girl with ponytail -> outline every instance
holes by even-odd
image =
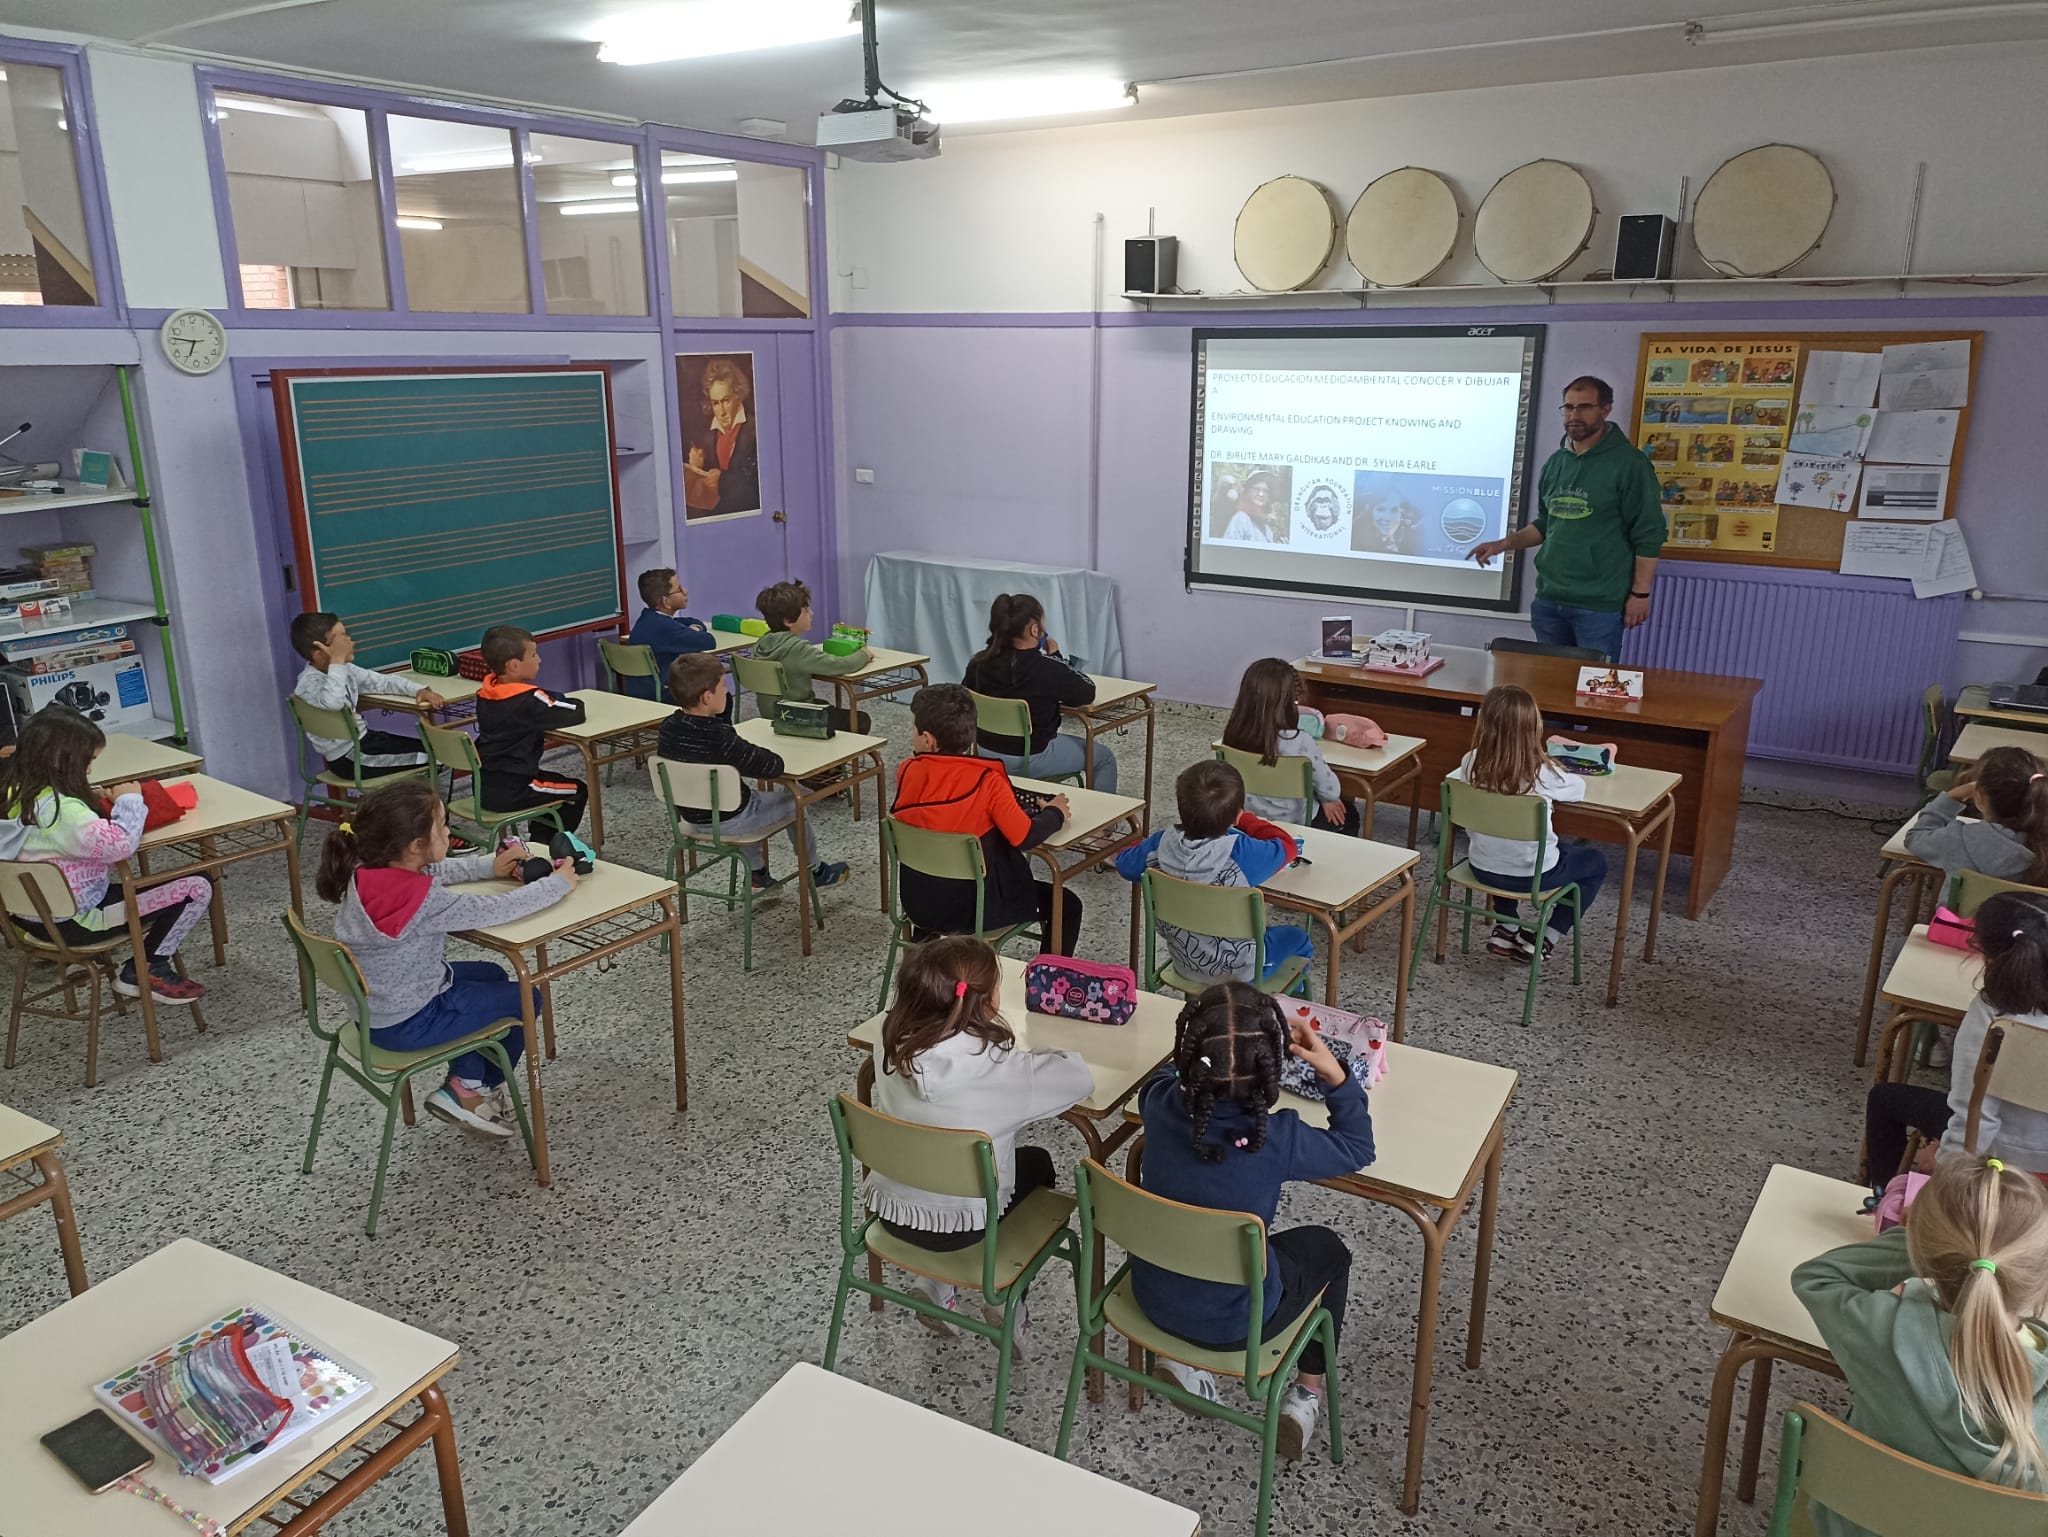
[[[1240,981],[1214,984],[1190,1000],[1179,1017],[1171,1065],[1146,1083],[1138,1099],[1145,1130],[1142,1182],[1147,1192],[1189,1205],[1256,1215],[1270,1231],[1284,1184],[1349,1175],[1373,1163],[1375,1151],[1365,1092],[1306,1023],[1286,1024],[1277,1000]],[[1290,1326],[1320,1299],[1341,1337],[1351,1255],[1342,1239],[1325,1227],[1296,1227],[1270,1235],[1259,1337],[1266,1340]],[[1132,1290],[1148,1318],[1205,1349],[1243,1350],[1252,1327],[1248,1289],[1186,1277],[1134,1257]],[[1301,1355],[1299,1374],[1282,1399],[1279,1451],[1293,1461],[1313,1438],[1324,1392],[1325,1350],[1312,1342]],[[1327,1088],[1328,1129],[1309,1126],[1291,1109],[1278,1109],[1280,1068],[1290,1055],[1310,1064]],[[1161,1358],[1154,1373],[1205,1399],[1220,1395],[1215,1374]]]
[[[983,1132],[993,1144],[1000,1206],[996,1220],[1033,1191],[1055,1185],[1053,1158],[1043,1149],[1015,1144],[1024,1126],[1061,1115],[1095,1090],[1091,1070],[1077,1051],[1021,1050],[998,1009],[1003,976],[995,950],[979,938],[940,937],[909,949],[899,968],[893,1002],[874,1050],[873,1106],[889,1116],[927,1126]],[[915,1189],[871,1172],[865,1200],[887,1231],[906,1242],[939,1253],[979,1245],[991,1216],[983,1200]],[[916,1288],[948,1310],[962,1305],[957,1287],[914,1275]],[[952,1333],[939,1319],[918,1315],[935,1333]],[[1026,1317],[1020,1306],[1016,1341],[1023,1346]],[[1001,1323],[1000,1310],[986,1309],[992,1322]]]
[[[1916,858],[1942,869],[1945,879],[1964,869],[2007,880],[2048,887],[2048,764],[2021,747],[1996,746],[1958,776],[1954,785],[1928,802],[1906,833],[1905,849]],[[1960,820],[1965,813],[1980,819],[1974,822]]]
[[[988,697],[1023,700],[1029,708],[1030,739],[979,731],[977,741],[984,755],[1000,758],[1012,772],[1020,773],[1028,745],[1033,778],[1079,776],[1092,761],[1094,789],[1115,793],[1118,767],[1112,750],[1097,740],[1091,757],[1082,738],[1059,734],[1062,708],[1086,706],[1095,700],[1095,680],[1071,666],[1045,628],[1045,612],[1038,598],[1027,594],[1001,594],[991,604],[989,641],[969,662],[963,680],[969,690]]]
[[[1990,1157],[1946,1159],[1914,1200],[1904,1227],[1810,1260],[1793,1271],[1793,1285],[1848,1382],[1852,1398],[1850,1421],[1857,1429],[1902,1453],[1948,1471],[2019,1488],[2048,1490],[2048,1332],[2039,1321],[2048,1309],[2048,1191],[2033,1177]],[[1863,1530],[1817,1507],[1813,1523],[1820,1537],[1855,1537]]]

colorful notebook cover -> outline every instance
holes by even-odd
[[[266,1387],[294,1404],[290,1418],[270,1441],[246,1451],[226,1455],[195,1471],[213,1485],[224,1482],[343,1410],[372,1386],[366,1378],[302,1332],[272,1314],[245,1306],[182,1338],[115,1377],[95,1384],[94,1393],[106,1406],[157,1445],[176,1455],[175,1449],[158,1430],[143,1393],[144,1374],[232,1328],[240,1328],[249,1357]]]

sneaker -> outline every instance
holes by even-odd
[[[956,1286],[919,1275],[912,1277],[911,1289],[948,1311],[957,1311],[960,1305],[960,1294]],[[929,1330],[941,1336],[951,1337],[956,1331],[943,1319],[918,1311],[918,1320]]]
[[[449,852],[451,857],[471,855],[485,851],[483,846],[451,830],[449,834]]]
[[[474,1133],[501,1138],[513,1136],[513,1128],[494,1119],[490,1097],[480,1090],[471,1090],[451,1078],[428,1097],[424,1105],[430,1113]]]
[[[181,976],[169,960],[159,957],[151,960],[149,973],[151,990],[156,1002],[184,1006],[195,1004],[206,994],[204,986]],[[125,997],[140,998],[141,991],[137,983],[134,964],[132,959],[121,968],[113,984],[115,991]]]
[[[781,883],[765,869],[752,871],[750,875],[750,885],[755,892],[763,892],[772,890]]]
[[[1313,1443],[1322,1404],[1322,1396],[1303,1387],[1297,1382],[1288,1386],[1283,1397],[1277,1431],[1277,1450],[1280,1457],[1290,1462],[1300,1460],[1306,1447]]]
[[[1220,1402],[1218,1380],[1213,1373],[1161,1357],[1155,1360],[1151,1375],[1160,1380],[1171,1383],[1196,1396],[1210,1402]],[[1176,1406],[1191,1414],[1196,1412],[1175,1400]]]
[[[1927,1066],[1932,1069],[1945,1069],[1951,1066],[1953,1058],[1953,1043],[1948,1035],[1937,1032],[1936,1037],[1930,1045],[1927,1056]]]
[[[1020,1301],[1017,1307],[1012,1341],[1013,1359],[1021,1361],[1028,1356],[1029,1328],[1028,1302]],[[984,1321],[993,1327],[1000,1329],[1003,1321],[1003,1308],[982,1304],[981,1311]]]
[[[484,1096],[488,1106],[491,1119],[501,1126],[508,1128],[508,1134],[518,1132],[518,1117],[513,1107],[505,1085],[501,1083],[487,1089]]]
[[[812,882],[814,890],[833,886],[846,879],[849,873],[849,865],[845,863],[822,862],[812,869]]]
[[[1525,964],[1530,962],[1536,956],[1536,944],[1524,935],[1518,939],[1518,946],[1514,959]],[[1541,951],[1543,959],[1547,961],[1553,954],[1558,936],[1552,931],[1546,928]]]
[[[1488,938],[1486,946],[1488,953],[1505,958],[1518,958],[1523,952],[1523,948],[1527,943],[1519,929],[1511,925],[1497,924]]]

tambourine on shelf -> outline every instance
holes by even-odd
[[[1300,176],[1283,176],[1266,182],[1252,192],[1238,214],[1234,234],[1234,256],[1240,272],[1253,289],[1263,292],[1289,292],[1304,288],[1322,272],[1335,248],[1338,221],[1331,197],[1321,185]]]
[[[1496,182],[1481,204],[1474,220],[1475,254],[1487,270],[1505,283],[1534,283],[1549,280],[1586,249],[1592,237],[1597,209],[1590,184],[1578,169],[1560,160],[1538,159],[1510,171]]]
[[[1755,147],[1724,162],[1705,183],[1693,206],[1691,224],[1693,243],[1703,261],[1724,278],[1775,277],[1793,268],[1818,248],[1838,200],[1831,175],[1816,155],[1798,147],[1774,143]]]
[[[1462,219],[1450,184],[1435,172],[1417,167],[1404,167],[1380,176],[1366,187],[1352,207],[1345,226],[1346,253],[1352,265],[1366,282],[1375,286],[1406,287],[1422,284],[1444,266],[1455,246]]]

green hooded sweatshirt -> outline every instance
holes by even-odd
[[[1668,531],[1656,470],[1620,429],[1610,423],[1593,448],[1579,454],[1566,442],[1546,461],[1540,476],[1535,524],[1544,537],[1537,559],[1537,597],[1562,605],[1600,612],[1620,612],[1624,607],[1633,582],[1634,558],[1659,556]]]
[[[1792,1289],[1807,1309],[1848,1385],[1852,1401],[1849,1421],[1854,1428],[1897,1451],[1947,1471],[1981,1479],[1998,1451],[1997,1441],[1966,1416],[1948,1352],[1954,1322],[1925,1281],[1914,1278],[1903,1226],[1869,1241],[1842,1247],[1801,1264],[1792,1272]],[[2048,1329],[2030,1322],[2021,1331],[2033,1375],[2036,1433],[2048,1441]],[[1811,1511],[1818,1537],[1869,1537],[1865,1530],[1818,1506]]]
[[[867,666],[873,658],[866,648],[846,656],[830,656],[819,646],[790,631],[772,631],[755,641],[752,651],[756,658],[778,662],[782,665],[788,691],[785,697],[795,700],[815,700],[817,696],[813,681],[814,676],[848,674]],[[772,710],[772,701],[763,702]]]

